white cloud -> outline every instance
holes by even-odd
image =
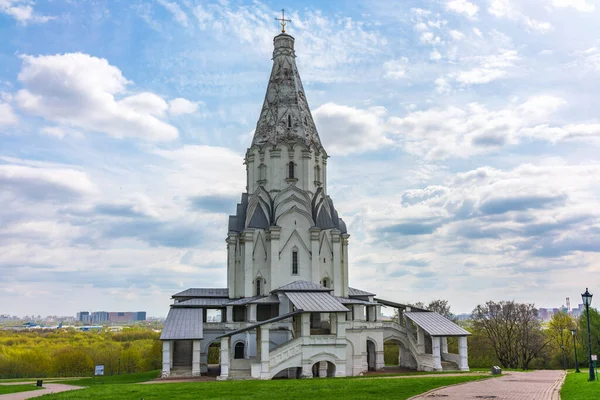
[[[591,12],[595,11],[595,4],[590,3],[586,0],[552,0],[552,6],[559,8],[565,8],[569,7],[573,8],[578,11],[583,12]]]
[[[16,125],[18,122],[18,118],[15,114],[10,104],[0,102],[0,127],[12,125]]]
[[[464,14],[469,17],[474,17],[477,13],[479,9],[477,5],[466,0],[451,0],[446,3],[446,9],[460,14]]]
[[[404,57],[396,60],[391,60],[384,63],[383,66],[385,72],[384,77],[392,79],[401,79],[407,77],[408,67],[408,59]]]
[[[450,30],[450,36],[455,40],[461,40],[464,38],[464,34],[462,32],[455,30]]]
[[[551,31],[555,28],[549,22],[539,21],[531,18],[525,15],[520,11],[516,7],[510,0],[492,0],[488,9],[488,12],[493,15],[500,18],[505,18],[520,22],[529,30],[533,30],[543,34]]]
[[[423,32],[420,37],[420,41],[425,44],[436,45],[438,45],[442,43],[440,37],[435,35],[431,32]]]
[[[495,110],[490,110],[480,103],[472,103],[463,108],[453,106],[445,108],[434,108],[424,111],[415,111],[402,118],[392,117],[387,121],[388,130],[398,136],[405,150],[411,153],[431,159],[443,159],[451,157],[465,157],[475,154],[482,153],[508,145],[518,143],[524,137],[534,137],[549,140],[548,136],[544,136],[538,131],[531,130],[544,122],[558,109],[566,104],[563,99],[550,96],[535,96],[522,103]],[[445,91],[445,83],[441,80],[436,82],[440,92]]]
[[[442,56],[437,49],[434,49],[430,54],[430,59],[434,61],[438,61],[441,60]]]
[[[187,27],[188,25],[188,20],[187,15],[181,8],[178,4],[174,2],[170,2],[166,0],[157,0],[159,4],[166,8],[168,11],[172,13],[177,22],[179,22],[182,26]]]
[[[467,85],[488,83],[508,76],[510,70],[520,58],[516,50],[502,50],[497,54],[473,57],[470,61],[479,65],[471,69],[457,72],[451,75],[459,83]]]
[[[332,103],[327,103],[316,109],[313,113],[324,146],[330,154],[346,154],[373,150],[385,144],[392,144],[390,140],[385,137],[385,125],[382,117],[388,112],[382,107],[374,107],[364,110]]]
[[[18,77],[25,88],[18,91],[15,98],[18,105],[23,111],[63,125],[81,129],[85,131],[102,132],[117,138],[135,137],[156,141],[172,140],[178,136],[177,129],[158,118],[167,108],[166,102],[156,95],[147,92],[125,97],[119,100],[115,96],[124,94],[129,83],[118,68],[109,64],[107,60],[80,53],[68,53],[68,54],[38,57],[26,55],[21,56],[23,66]]]
[[[14,18],[19,22],[23,24],[32,23],[44,23],[53,19],[55,17],[47,16],[42,16],[36,15],[32,6],[33,2],[26,0],[0,0],[0,13],[8,15]]]
[[[184,98],[176,98],[169,101],[169,114],[176,116],[179,115],[190,114],[196,112],[198,108],[198,103],[190,101]]]

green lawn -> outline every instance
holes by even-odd
[[[187,383],[169,383],[142,385],[134,384],[112,385],[95,385],[87,389],[79,390],[52,395],[45,395],[42,399],[134,399],[138,400],[173,399],[254,399],[302,400],[316,398],[321,400],[334,399],[365,399],[365,398],[402,400],[438,387],[471,381],[485,379],[485,376],[441,377],[398,379],[315,379],[260,381],[193,382]]]
[[[60,381],[61,384],[68,384],[80,386],[106,385],[117,384],[128,384],[148,381],[156,378],[160,376],[160,370],[131,374],[116,375],[100,377],[94,377],[76,378],[69,380]]]
[[[568,374],[561,390],[561,396],[562,400],[581,400],[600,399],[600,381],[588,382],[589,375],[587,370],[582,369],[581,373],[576,373],[570,370]]]
[[[0,385],[0,395],[12,393],[15,393],[36,390],[40,389],[42,388],[36,386],[33,384],[25,384],[21,385]]]

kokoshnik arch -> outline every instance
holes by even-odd
[[[294,38],[283,32],[274,38],[273,65],[263,105],[252,142],[246,153],[247,192],[243,193],[235,215],[229,217],[227,244],[227,288],[191,288],[174,295],[161,338],[163,342],[163,376],[198,376],[208,372],[208,352],[211,345],[220,347],[219,379],[270,379],[275,377],[354,376],[369,370],[379,370],[384,367],[383,352],[384,342],[392,341],[400,345],[399,364],[404,367],[425,371],[449,369],[468,370],[467,341],[468,332],[439,314],[376,298],[374,293],[348,287],[348,252],[349,232],[327,192],[327,153],[322,144],[307,101],[295,60]],[[398,308],[398,321],[380,321],[381,305]],[[459,338],[458,354],[448,354],[447,339],[451,335]]]

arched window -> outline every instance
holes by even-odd
[[[288,165],[288,178],[293,179],[294,177],[294,162],[292,161],[290,161]]]
[[[319,182],[321,181],[320,177],[321,175],[321,171],[320,166],[316,165],[314,170],[315,174],[315,179],[313,179],[317,182]]]
[[[262,294],[261,291],[261,280],[262,279],[258,278],[256,280],[256,295],[259,296]]]
[[[239,342],[235,344],[234,353],[234,358],[237,359],[244,359],[245,357],[245,346],[243,342]]]
[[[288,114],[288,128],[291,128],[292,126],[292,120],[291,115]]]
[[[331,283],[329,278],[324,278],[323,281],[322,285],[327,288],[330,288],[331,287]]]
[[[298,273],[298,252],[299,251],[296,250],[292,251],[292,273],[293,275],[297,275]]]

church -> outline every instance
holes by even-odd
[[[327,190],[328,155],[322,144],[310,110],[295,59],[294,38],[283,30],[274,39],[273,66],[254,136],[245,156],[247,185],[233,216],[229,217],[227,239],[227,288],[190,288],[174,295],[161,337],[163,352],[162,377],[199,376],[209,373],[208,356],[211,349],[219,355],[218,379],[257,379],[355,376],[384,368],[384,343],[396,343],[399,350],[399,366],[420,371],[468,370],[467,338],[470,333],[439,314],[376,297],[374,293],[349,286],[349,233]],[[381,306],[396,308],[398,317],[390,321],[382,321]],[[456,338],[458,354],[449,353],[448,337]]]

